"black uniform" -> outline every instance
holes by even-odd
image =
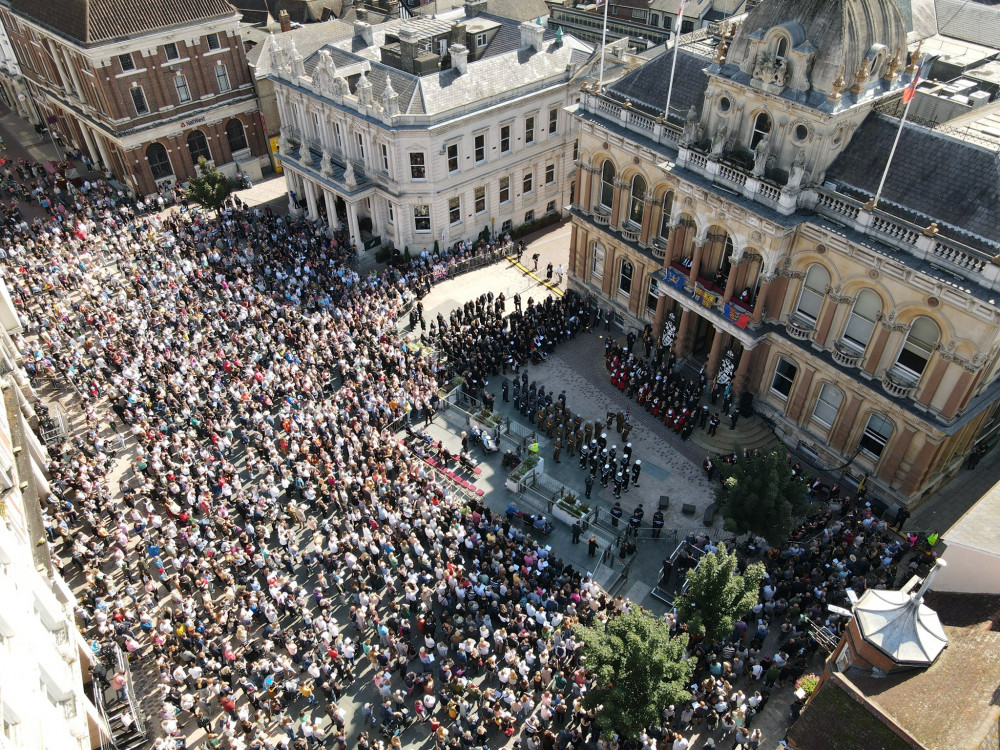
[[[619,520],[623,515],[623,511],[621,507],[620,508],[620,503],[616,503],[614,507],[611,509],[610,513],[612,517],[612,525],[616,527],[619,525]]]

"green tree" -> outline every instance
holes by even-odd
[[[763,537],[774,547],[786,541],[795,524],[795,519],[804,515],[808,508],[806,484],[793,478],[785,453],[772,449],[750,460],[742,459],[735,464],[722,463],[719,467],[722,481],[715,489],[715,496],[719,511],[723,516],[726,530],[740,534],[750,532]]]
[[[190,179],[186,193],[187,197],[200,205],[207,210],[218,211],[236,188],[236,183],[223,174],[203,157],[199,157],[197,164],[200,176]]]
[[[614,618],[603,628],[576,627],[575,632],[583,645],[584,665],[596,677],[593,685],[586,693],[585,704],[588,708],[603,706],[599,717],[602,727],[628,739],[636,738],[649,726],[658,723],[660,711],[667,705],[681,703],[690,698],[688,689],[695,666],[695,659],[685,657],[685,638],[671,638],[669,625],[634,607],[630,614]]]
[[[697,568],[688,570],[686,576],[689,587],[685,595],[677,600],[678,615],[681,621],[686,623],[690,632],[712,641],[726,637],[732,632],[736,620],[756,604],[765,572],[765,566],[760,562],[749,565],[742,575],[738,573],[738,559],[735,552],[729,552],[724,545],[719,545],[718,551],[706,553],[702,558]]]

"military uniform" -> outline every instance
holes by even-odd
[[[560,439],[556,438],[553,445],[553,458],[555,463],[560,463],[560,456],[562,448],[562,442]]]

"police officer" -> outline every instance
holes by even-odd
[[[662,511],[658,509],[654,514],[652,522],[653,532],[653,537],[658,538],[660,537],[664,523],[664,516]]]
[[[640,475],[641,471],[641,460],[637,459],[634,463],[632,467],[632,485],[638,488],[638,479]]]
[[[637,535],[644,513],[641,503],[634,511],[629,520],[629,530],[632,535]]]
[[[614,495],[617,499],[621,497],[623,484],[623,480],[621,472],[617,472],[615,476],[614,481]]]
[[[590,500],[594,481],[595,481],[593,475],[588,474],[585,480],[585,486],[586,488],[585,497]]]
[[[515,407],[517,407],[519,400],[519,395],[521,391],[520,379],[515,378],[513,381],[513,392]]]
[[[620,502],[616,502],[610,513],[612,517],[612,525],[616,527],[619,525],[619,520],[623,515],[623,510]]]
[[[502,381],[502,398],[503,402],[509,402],[509,390],[510,382],[505,376]]]

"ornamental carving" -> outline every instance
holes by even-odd
[[[783,87],[787,85],[788,73],[787,64],[784,59],[776,60],[770,52],[765,50],[760,52],[757,57],[753,69],[752,78],[759,80],[766,84]]]

